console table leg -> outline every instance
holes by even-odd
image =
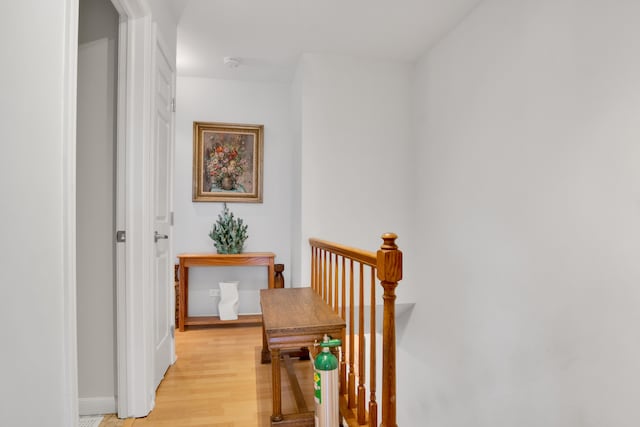
[[[187,314],[187,309],[186,305],[188,300],[187,294],[188,284],[188,269],[180,259],[179,268],[179,272],[178,276],[179,282],[179,321],[178,328],[182,333],[185,329],[185,318]]]
[[[280,349],[272,349],[271,352],[272,378],[273,409],[273,413],[271,417],[271,421],[282,421],[283,417],[282,415],[281,402],[281,383],[280,360]]]

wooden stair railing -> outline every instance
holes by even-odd
[[[382,354],[381,373],[382,384],[381,411],[381,427],[396,427],[396,374],[395,289],[402,276],[402,254],[395,242],[397,236],[392,233],[382,235],[383,243],[376,253],[313,238],[309,239],[311,250],[311,286],[335,312],[342,316],[348,325],[343,337],[343,356],[339,367],[341,412],[350,426],[361,426],[378,427],[378,406],[376,384],[378,369],[376,354],[376,292],[378,280],[383,290]],[[365,305],[369,305],[369,329],[365,328]],[[366,348],[365,337],[369,334],[369,360],[366,360]],[[367,365],[369,393],[367,404]]]

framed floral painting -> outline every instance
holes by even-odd
[[[193,197],[193,202],[245,202],[262,203],[263,149],[263,125],[194,122]]]

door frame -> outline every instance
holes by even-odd
[[[65,22],[64,37],[64,76],[62,98],[62,115],[63,125],[61,130],[62,136],[62,228],[63,246],[62,261],[64,314],[63,323],[63,355],[64,360],[63,385],[63,424],[76,427],[79,423],[77,335],[76,262],[76,145],[77,99],[78,20],[79,0],[65,0],[64,5]]]
[[[139,417],[146,416],[153,409],[155,402],[155,389],[153,385],[152,332],[153,310],[149,303],[151,296],[153,225],[151,218],[151,183],[152,159],[150,155],[152,100],[152,57],[154,33],[150,10],[144,0],[110,0],[120,15],[118,62],[118,108],[116,228],[126,232],[126,242],[117,244],[116,255],[116,333],[117,409],[119,418]]]

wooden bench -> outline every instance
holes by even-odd
[[[345,327],[345,321],[339,316],[310,288],[287,288],[283,289],[261,289],[260,296],[263,320],[263,330],[272,365],[273,412],[271,418],[271,425],[306,426],[313,426],[313,408],[307,408],[290,364],[287,368],[297,404],[298,412],[294,414],[282,414],[281,395],[281,378],[280,360],[282,350],[310,347],[316,342],[321,342],[325,334],[335,338],[344,339]],[[289,364],[289,358],[285,355],[285,363]],[[268,350],[263,347],[263,354]]]

